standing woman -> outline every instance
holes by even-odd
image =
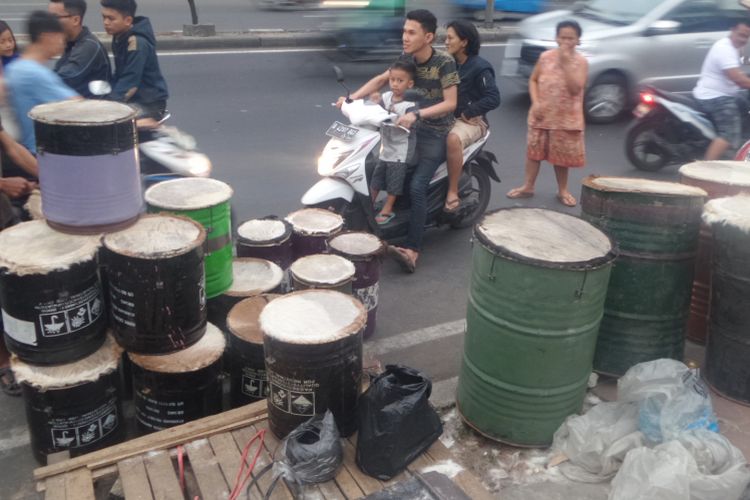
[[[568,189],[568,168],[583,167],[585,162],[583,96],[588,73],[588,62],[576,49],[582,33],[580,25],[574,21],[563,21],[557,24],[556,37],[558,48],[542,53],[530,78],[529,89],[532,104],[528,116],[527,153],[524,185],[507,192],[507,198],[528,198],[534,195],[534,186],[540,167],[541,161],[545,160],[553,164],[558,186],[558,199],[564,206],[573,207],[578,202]]]
[[[491,63],[479,56],[480,42],[479,34],[473,23],[465,20],[456,20],[448,24],[445,41],[447,52],[455,58],[460,80],[457,105],[454,113],[456,121],[447,138],[447,164],[449,176],[449,184],[444,209],[448,213],[455,213],[459,208],[458,183],[463,163],[463,150],[484,136],[488,128],[486,114],[500,105],[500,94],[495,82],[495,73]]]

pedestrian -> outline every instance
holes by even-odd
[[[381,145],[379,161],[373,173],[371,185],[372,199],[374,203],[380,191],[385,189],[387,193],[386,201],[374,221],[380,225],[384,225],[391,221],[395,215],[393,209],[397,196],[402,196],[407,167],[414,164],[415,152],[415,134],[394,124],[382,124],[381,129]],[[416,66],[411,62],[398,60],[392,64],[389,70],[389,79],[390,91],[379,96],[383,106],[387,111],[400,117],[414,109],[415,103],[404,99],[404,92],[413,87],[416,73]]]
[[[5,66],[19,57],[17,43],[13,32],[9,26],[5,21],[0,20],[0,57],[2,61],[2,66],[5,67]]]
[[[68,86],[84,97],[93,97],[88,88],[89,81],[111,81],[111,69],[107,51],[99,40],[83,23],[87,7],[85,0],[50,0],[47,10],[59,19],[64,31],[66,39],[65,51],[55,65],[54,70]]]
[[[585,166],[583,95],[588,74],[588,64],[586,59],[576,51],[582,32],[580,25],[574,21],[561,21],[556,28],[556,40],[558,48],[542,52],[529,80],[529,91],[532,103],[528,116],[527,151],[524,184],[509,191],[507,198],[528,198],[534,195],[534,186],[543,160],[550,162],[554,167],[558,188],[557,198],[564,206],[573,207],[578,203],[568,188],[568,169]]]
[[[460,80],[457,106],[454,113],[456,121],[447,138],[447,163],[449,182],[444,211],[448,213],[456,213],[460,207],[460,199],[458,193],[458,185],[463,163],[463,150],[483,137],[488,129],[487,113],[500,105],[500,93],[495,82],[495,73],[491,64],[479,55],[481,43],[479,34],[473,23],[465,20],[455,20],[447,25],[445,42],[447,52],[455,59]]]

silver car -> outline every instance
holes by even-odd
[[[530,17],[519,24],[519,37],[511,39],[505,53],[501,74],[514,79],[526,85],[537,60],[543,51],[555,47],[555,28],[558,21],[574,19],[582,26],[583,34],[579,50],[589,61],[589,77],[584,106],[587,120],[594,123],[605,123],[613,121],[634,103],[640,84],[652,84],[664,90],[679,92],[690,91],[697,81],[704,57],[714,42],[727,34],[737,19],[750,17],[750,12],[736,0],[591,0],[577,3],[569,10],[558,10]]]

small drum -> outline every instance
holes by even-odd
[[[227,332],[227,316],[231,308],[243,299],[264,293],[279,293],[284,274],[280,267],[274,263],[264,259],[248,258],[236,258],[233,263],[233,283],[229,290],[220,296],[208,300],[208,321],[217,326],[222,331]]]
[[[293,290],[300,290],[312,288],[336,290],[348,294],[352,294],[352,283],[355,273],[355,267],[353,263],[339,255],[321,254],[316,254],[303,257],[295,261],[289,269]]]
[[[341,231],[344,225],[344,219],[339,215],[328,210],[307,208],[289,214],[285,219],[293,226],[292,243],[295,260],[308,255],[324,253],[327,251],[327,240]]]
[[[354,297],[330,290],[304,290],[280,297],[267,304],[260,315],[260,323],[264,336],[265,361],[270,388],[268,403],[269,428],[281,439],[301,423],[330,409],[334,416],[341,435],[345,437],[351,435],[357,427],[356,405],[362,377],[362,334],[366,319],[365,307]]]
[[[266,304],[279,296],[271,294],[263,294],[245,299],[238,303],[230,310],[227,320],[227,324],[229,332],[226,360],[226,368],[230,375],[230,401],[233,408],[264,399],[269,395],[269,388],[265,366],[263,340],[263,336],[259,323],[259,317]]]
[[[96,257],[100,244],[100,237],[64,234],[53,230],[42,221],[30,221],[8,228],[0,233],[0,298],[6,343],[9,349],[23,361],[40,365],[69,363],[87,356],[100,348],[105,337],[106,319],[104,312],[104,299],[98,273]]]
[[[230,186],[218,180],[205,178],[185,178],[167,181],[156,184],[146,190],[145,197],[149,212],[168,212],[186,216],[200,223],[206,229],[205,263],[206,285],[206,296],[211,299],[223,293],[232,285],[232,253],[231,230],[231,213],[230,202],[233,192]]]
[[[145,215],[131,228],[104,236],[101,258],[106,274],[109,291],[111,323],[117,340],[129,352],[149,354],[163,354],[182,349],[198,341],[206,329],[206,302],[204,286],[203,247],[206,233],[201,225],[189,218],[166,215]]]
[[[237,228],[236,252],[238,257],[250,257],[266,259],[277,264],[281,269],[286,270],[294,260],[292,246],[292,226],[284,220],[266,219],[254,219],[245,222]]]
[[[679,170],[682,183],[702,188],[708,193],[708,199],[712,199],[744,193],[750,193],[750,163],[738,161],[699,161],[684,165]],[[699,244],[696,259],[689,318],[687,326],[687,338],[701,344],[705,344],[708,330],[708,316],[710,308],[711,270],[711,234],[708,225],[703,225],[700,230]]]
[[[364,339],[369,338],[375,330],[378,299],[381,258],[385,249],[385,244],[377,237],[369,233],[361,232],[348,232],[332,237],[327,244],[331,252],[341,256],[353,262],[355,269],[352,285],[353,294],[363,303],[368,313],[367,324],[364,333]]]
[[[11,361],[11,367],[22,388],[33,454],[42,463],[46,463],[47,455],[66,450],[75,456],[107,447],[123,440],[125,432],[119,385],[118,364],[122,350],[111,336],[107,336],[103,345],[94,353],[74,363],[51,367],[43,367],[24,363],[15,356]]]
[[[198,342],[183,350],[168,355],[150,356],[128,353],[129,358],[132,362],[132,371],[136,419],[140,430],[146,433],[168,428],[218,413],[222,411],[222,358],[226,344],[224,336],[215,326],[208,323],[205,334]]]
[[[748,327],[750,323],[750,195],[740,195],[729,198],[714,199],[706,204],[703,219],[710,226],[713,236],[712,256],[711,306],[709,320],[709,332],[704,373],[707,381],[720,394],[739,403],[750,405],[750,333]]]
[[[76,233],[93,234],[120,229],[134,223],[140,214],[143,204],[141,192],[140,169],[137,153],[137,137],[134,119],[136,113],[130,106],[107,100],[68,100],[35,106],[29,114],[35,125],[43,213],[49,225],[59,230]]]

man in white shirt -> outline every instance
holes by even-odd
[[[738,21],[727,36],[715,42],[704,60],[701,70],[701,74],[693,93],[705,112],[709,114],[717,129],[717,136],[710,144],[705,154],[705,160],[719,160],[729,147],[738,148],[741,137],[742,121],[738,98],[743,89],[750,89],[750,78],[741,71],[741,49],[746,46],[750,37],[750,19]]]

